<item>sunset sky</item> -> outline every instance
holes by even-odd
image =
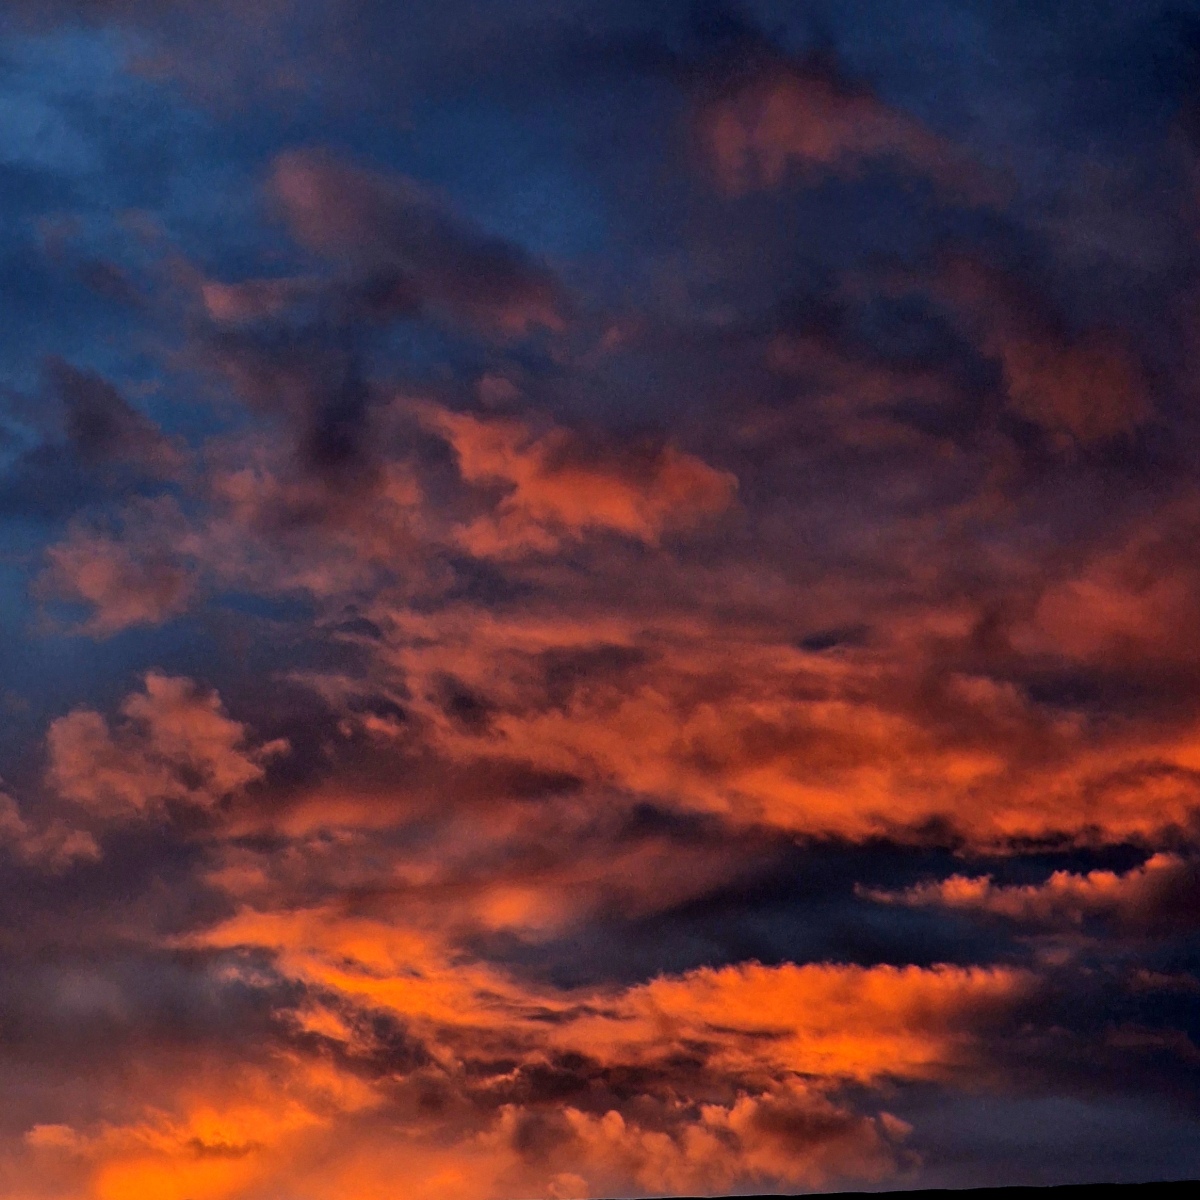
[[[4,1200],[512,1200],[1165,1179],[1200,1175],[1200,0],[1,0],[0,17],[0,1193]]]

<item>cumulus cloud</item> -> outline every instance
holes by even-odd
[[[576,1169],[559,1173],[550,1180],[550,1196],[587,1196],[631,1184],[658,1194],[725,1191],[733,1187],[776,1185],[818,1187],[846,1173],[849,1163],[855,1179],[877,1182],[894,1175],[905,1159],[895,1143],[902,1140],[904,1124],[886,1113],[863,1118],[794,1079],[763,1093],[741,1096],[730,1105],[706,1104],[693,1124],[669,1133],[627,1121],[616,1109],[597,1116],[569,1107],[564,1112],[569,1138],[559,1151],[560,1161]]]
[[[67,1125],[37,1125],[25,1132],[25,1154],[44,1171],[66,1168],[74,1185],[103,1196],[150,1190],[165,1197],[222,1196],[233,1190],[287,1188],[291,1194],[310,1199],[342,1191],[381,1197],[398,1185],[420,1200],[530,1194],[562,1198],[595,1196],[630,1188],[656,1193],[753,1184],[758,1179],[815,1185],[849,1171],[851,1178],[874,1181],[886,1178],[903,1158],[904,1124],[888,1114],[863,1118],[798,1079],[724,1104],[712,1103],[663,1125],[651,1117],[627,1118],[615,1109],[596,1115],[570,1105],[543,1114],[515,1104],[501,1106],[451,1140],[455,1166],[445,1166],[446,1132],[432,1129],[396,1128],[383,1089],[316,1062],[285,1072],[241,1072],[238,1103],[204,1093],[178,1096],[173,1110],[147,1114],[139,1121],[82,1131]]]
[[[288,749],[284,741],[249,746],[246,727],[227,716],[218,696],[185,679],[151,672],[144,677],[142,691],[131,693],[120,706],[121,720],[113,726],[100,712],[81,708],[52,722],[47,734],[47,782],[64,798],[105,819],[119,820],[151,814],[167,803],[180,803],[206,809],[264,776],[266,762]]]

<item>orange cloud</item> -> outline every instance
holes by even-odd
[[[730,1105],[702,1104],[699,1119],[672,1134],[638,1126],[613,1109],[601,1116],[566,1108],[576,1169],[552,1178],[550,1197],[588,1197],[630,1186],[629,1181],[652,1194],[711,1194],[735,1187],[788,1185],[818,1188],[848,1176],[873,1183],[894,1175],[903,1158],[895,1143],[902,1140],[906,1126],[885,1113],[869,1118],[853,1113],[797,1080],[792,1080],[758,1095],[744,1094]]]
[[[382,907],[372,901],[243,911],[209,930],[177,939],[189,951],[224,954],[224,971],[247,987],[261,986],[267,971],[296,986],[297,1008],[279,1014],[279,1027],[293,1032],[261,1065],[215,1062],[205,1071],[160,1076],[143,1061],[144,1084],[101,1122],[31,1125],[19,1161],[0,1168],[37,1183],[29,1197],[98,1200],[255,1200],[284,1191],[306,1200],[337,1194],[382,1199],[397,1192],[430,1200],[499,1200],[516,1195],[593,1197],[634,1192],[679,1193],[885,1180],[915,1161],[903,1145],[911,1130],[864,1092],[893,1080],[936,1080],[979,1069],[982,1041],[1036,990],[1032,977],[1011,969],[759,965],[697,970],[629,987],[560,988],[527,982],[468,955],[434,931],[408,925],[412,910],[401,894]],[[397,1030],[414,1049],[396,1058]],[[841,1095],[847,1083],[859,1089],[853,1105]]]
[[[653,1066],[688,1047],[706,1046],[705,1061],[731,1080],[766,1080],[794,1075],[867,1084],[885,1078],[938,1078],[970,1062],[980,1025],[1008,1011],[1028,993],[1033,979],[1011,969],[857,967],[825,964],[771,967],[751,964],[661,978],[623,991],[556,991],[520,983],[497,968],[468,961],[451,950],[436,932],[408,927],[402,901],[391,916],[355,916],[331,907],[295,912],[244,912],[188,943],[211,948],[267,950],[287,976],[356,1004],[395,1012],[444,1061],[491,1044],[536,1055],[551,1049],[584,1054],[603,1062]]]
[[[381,795],[340,785],[322,786],[293,799],[285,811],[262,812],[247,806],[224,828],[228,837],[287,836],[287,849],[271,855],[240,845],[224,845],[206,880],[250,912],[277,904],[280,894],[301,898],[314,887],[373,896],[370,914],[403,912],[403,928],[417,940],[411,953],[419,955],[427,944],[462,943],[500,933],[533,946],[586,928],[589,921],[615,912],[630,920],[652,916],[737,879],[754,847],[697,836],[683,842],[666,831],[643,829],[628,833],[632,814],[628,800],[595,792],[545,796],[532,810],[527,799],[503,793],[503,776],[485,776],[477,785],[444,777],[426,795],[420,786],[393,784]],[[424,824],[427,831],[418,844],[392,848],[383,867],[375,847],[402,823]],[[559,845],[560,853],[546,854],[547,845]]]
[[[567,430],[556,427],[540,435],[517,420],[489,419],[427,408],[421,415],[455,450],[463,479],[473,485],[499,485],[508,489],[494,512],[463,530],[462,543],[481,558],[555,549],[564,538],[579,537],[590,531],[611,531],[655,545],[669,530],[685,528],[728,507],[736,487],[735,478],[668,444],[637,447],[594,446]]]
[[[1088,842],[1127,838],[1153,840],[1188,824],[1200,803],[1194,780],[1200,735],[1195,719],[1094,729],[1080,713],[1042,709],[1014,684],[954,671],[915,686],[912,671],[936,645],[928,630],[906,645],[901,624],[892,645],[828,655],[762,636],[762,631],[697,620],[639,624],[529,611],[504,617],[466,606],[423,615],[380,606],[370,612],[383,637],[371,644],[383,679],[406,680],[409,712],[421,716],[423,735],[452,762],[500,759],[656,800],[669,807],[721,815],[740,824],[762,824],[809,835],[918,837],[932,823],[980,846],[1000,846],[1013,839],[1049,837]],[[630,665],[614,675],[597,677],[553,702],[546,696],[545,662],[605,647],[624,648]],[[481,715],[466,723],[445,702],[447,678]],[[966,613],[960,629],[944,614],[939,638],[969,637],[972,617]]]
[[[399,898],[390,912],[368,915],[334,906],[303,910],[243,912],[186,944],[196,948],[265,952],[284,977],[304,984],[310,1007],[297,1018],[308,1033],[352,1056],[369,1051],[373,1014],[390,1012],[425,1052],[410,1080],[389,1077],[329,1106],[303,1137],[318,1153],[310,1170],[304,1149],[296,1150],[286,1177],[303,1197],[353,1186],[355,1196],[384,1196],[388,1186],[421,1197],[596,1196],[635,1190],[657,1193],[787,1185],[816,1187],[838,1179],[880,1180],[901,1169],[908,1127],[885,1112],[858,1112],[836,1098],[845,1083],[871,1088],[891,1079],[945,1079],[979,1066],[980,1038],[1034,993],[1033,977],[1011,969],[746,965],[663,977],[629,988],[560,989],[525,982],[457,951],[433,933],[408,927],[409,906]],[[519,1093],[518,1080],[554,1069],[577,1072],[572,1102]],[[219,1123],[205,1144],[272,1146],[279,1138]],[[642,1078],[636,1098],[617,1099],[604,1079]],[[400,1105],[404,1121],[376,1123],[370,1115]],[[442,1099],[422,1107],[416,1096],[436,1087]],[[256,1177],[247,1195],[266,1194],[268,1177]],[[589,1077],[601,1086],[598,1103],[588,1097]]]
[[[1021,922],[1052,926],[1079,926],[1089,918],[1106,918],[1132,930],[1194,919],[1194,903],[1200,887],[1195,864],[1180,855],[1158,852],[1124,875],[1103,869],[1081,874],[1057,870],[1042,885],[996,886],[991,876],[971,877],[957,875],[936,883],[925,883],[900,893],[870,893],[877,900],[914,906],[931,906],[993,914]]]
[[[1197,1092],[1187,1021],[1197,985],[1200,663],[1187,359],[1129,301],[1179,320],[1189,263],[1173,224],[1113,253],[1113,237],[1171,206],[1182,172],[1162,155],[1100,171],[1110,225],[1075,221],[1079,186],[1045,189],[1036,135],[1014,141],[1021,203],[944,135],[1004,71],[925,122],[892,101],[911,73],[879,59],[880,92],[850,85],[828,68],[772,59],[749,14],[721,12],[593,29],[572,10],[514,23],[510,5],[433,6],[390,56],[410,6],[241,0],[185,4],[222,52],[187,56],[189,14],[133,39],[244,106],[243,65],[340,109],[334,126],[366,153],[427,163],[500,224],[536,232],[570,260],[560,267],[502,239],[413,179],[302,147],[271,158],[259,212],[176,202],[174,163],[152,153],[174,125],[204,156],[212,135],[176,104],[103,195],[168,208],[107,218],[88,179],[78,217],[35,219],[55,260],[33,265],[35,353],[52,307],[72,344],[159,388],[187,454],[103,379],[57,363],[32,395],[21,367],[0,393],[0,513],[15,532],[2,579],[12,616],[25,549],[48,537],[39,596],[86,608],[77,631],[99,638],[192,613],[169,630],[71,646],[7,647],[3,771],[22,803],[0,794],[4,969],[0,971],[0,1197],[19,1200],[482,1200],[821,1189],[914,1182],[921,1147],[935,1176],[974,1183],[1004,1167],[992,1126],[1045,1152],[1028,1170],[1083,1170],[1078,1113],[1115,1147]],[[974,240],[1075,297],[1058,319],[1039,290],[962,259],[922,274],[918,302],[881,284],[880,252],[917,265],[942,235]],[[149,85],[125,86],[122,46],[98,34],[63,118],[83,117],[88,85],[137,118]],[[695,195],[668,146],[683,91],[715,81],[696,117],[713,194]],[[513,62],[549,70],[552,103],[480,60],[498,30]],[[148,669],[145,654],[190,658],[213,648],[204,683]],[[1103,122],[1066,130],[1075,148],[1120,133],[1102,96]],[[610,134],[637,129],[624,162],[587,161]],[[295,120],[253,119],[249,150],[272,128],[303,136],[308,100]],[[72,196],[41,171],[17,207]],[[110,296],[68,310],[72,268]],[[1146,180],[1168,187],[1136,220],[1120,210]],[[1008,109],[976,126],[980,147],[1014,132]],[[152,11],[142,0],[72,0],[96,12]],[[1139,131],[1162,105],[1159,86],[1130,109]],[[138,672],[133,693],[109,700],[113,666]],[[178,265],[174,237],[223,273]],[[62,48],[36,44],[31,87]],[[246,176],[234,168],[204,177],[225,193]],[[601,93],[613,103],[576,121],[571,110]],[[980,27],[1003,54],[1010,31]],[[27,732],[51,704],[44,742]],[[1083,323],[1098,311],[1128,331]],[[664,434],[629,436],[627,418]]]
[[[131,694],[121,705],[122,722],[114,727],[97,711],[80,709],[53,721],[46,736],[49,759],[47,781],[63,797],[104,818],[142,816],[171,801],[209,808],[224,797],[262,778],[266,761],[288,749],[282,740],[252,747],[246,745],[247,727],[227,716],[218,696],[187,680],[150,671],[144,678],[144,691]]]
[[[579,1046],[635,1057],[662,1054],[664,1045],[711,1044],[715,1058],[737,1073],[776,1071],[867,1083],[884,1078],[936,1078],[970,1062],[979,1025],[1011,1008],[1034,983],[1024,973],[1007,969],[857,967],[825,964],[767,967],[751,963],[717,970],[703,969],[677,978],[661,977],[618,998],[604,1015],[585,1016],[565,1030]]]
[[[388,1110],[386,1092],[333,1068],[283,1058],[271,1072],[243,1072],[226,1082],[238,1098],[183,1091],[167,1110],[147,1111],[140,1119],[83,1130],[61,1125],[32,1127],[25,1135],[23,1168],[36,1174],[32,1190],[13,1193],[43,1200],[71,1197],[90,1200],[249,1200],[282,1192],[306,1200],[337,1196],[384,1200],[400,1190],[418,1200],[495,1200],[516,1195],[591,1197],[636,1190],[652,1194],[785,1184],[815,1186],[841,1179],[879,1181],[893,1174],[908,1156],[901,1147],[908,1127],[886,1112],[864,1116],[830,1099],[815,1085],[794,1078],[724,1103],[707,1103],[672,1114],[666,1122],[619,1112],[590,1113],[570,1105],[544,1114],[514,1103],[449,1130],[432,1115],[399,1127]]]
[[[380,1102],[371,1086],[329,1066],[284,1055],[269,1069],[221,1069],[212,1080],[153,1081],[158,1105],[149,1104],[127,1121],[102,1123],[81,1129],[65,1125],[41,1125],[30,1128],[23,1139],[34,1178],[52,1177],[51,1164],[69,1168],[74,1196],[95,1200],[232,1200],[265,1193],[285,1182],[292,1173],[290,1159],[302,1157],[306,1147],[335,1124]]]

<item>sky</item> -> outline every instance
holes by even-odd
[[[1172,1179],[1200,1174],[1200,3],[1183,0],[2,0],[0,51],[0,1194],[8,1200],[543,1200]]]

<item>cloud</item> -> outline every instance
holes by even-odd
[[[1130,434],[1152,417],[1153,409],[1144,369],[1119,331],[1096,329],[1070,336],[1050,318],[1038,298],[999,273],[961,256],[948,260],[941,285],[986,354],[1000,362],[1009,405],[1014,413],[1052,433],[1065,434],[1085,445]]]
[[[306,463],[297,464],[273,437],[239,438],[211,447],[205,517],[177,539],[178,550],[221,584],[267,594],[306,592],[320,598],[343,596],[376,583],[397,563],[419,575],[419,555],[427,538],[421,479],[405,459],[376,459],[375,468],[348,482],[309,470]],[[386,444],[390,431],[375,426],[378,441]]]
[[[40,829],[30,824],[22,815],[15,801],[4,793],[0,793],[0,844],[23,862],[55,871],[62,871],[77,861],[90,861],[100,858],[100,850],[92,836],[85,831],[71,828],[59,820],[54,820]]]
[[[156,476],[169,477],[177,473],[181,464],[181,455],[153,422],[129,404],[111,383],[94,373],[80,370],[59,358],[51,357],[46,363],[46,373],[54,391],[65,412],[65,430],[68,443],[84,464],[91,466],[112,462],[136,465]]]
[[[893,1141],[899,1141],[903,1123],[885,1113],[875,1118],[858,1116],[797,1081],[792,1081],[759,1095],[744,1095],[730,1105],[710,1104],[701,1106],[699,1121],[671,1134],[630,1123],[615,1109],[599,1117],[568,1107],[564,1113],[571,1136],[561,1160],[578,1168],[555,1176],[550,1194],[564,1197],[596,1195],[603,1189],[633,1185],[656,1194],[711,1193],[735,1187],[778,1185],[817,1187],[844,1175],[849,1163],[856,1179],[878,1182],[895,1175],[903,1158]]]
[[[654,1192],[739,1188],[781,1183],[817,1185],[834,1178],[885,1179],[904,1162],[905,1123],[885,1112],[864,1113],[838,1096],[847,1081],[870,1086],[887,1079],[939,1079],[973,1067],[985,1029],[1023,1004],[1033,982],[1019,971],[747,965],[667,977],[624,990],[540,989],[451,951],[433,935],[406,927],[403,899],[374,918],[334,909],[242,913],[191,942],[236,951],[266,950],[284,976],[302,981],[316,1006],[301,1022],[331,1044],[365,1054],[372,1013],[389,1012],[426,1052],[394,1075],[375,1103],[404,1106],[410,1089],[440,1096],[408,1119],[400,1145],[375,1140],[355,1153],[355,1121],[344,1122],[340,1153],[326,1156],[326,1170],[375,1179],[387,1161],[400,1162],[406,1189],[425,1195],[428,1146],[453,1147],[457,1195],[522,1192],[599,1195],[639,1188]],[[445,1149],[432,1160],[445,1169]]]
[[[275,161],[270,189],[295,237],[308,248],[376,278],[384,267],[411,279],[415,291],[436,309],[488,331],[509,336],[525,335],[538,327],[558,332],[566,328],[568,304],[564,291],[549,270],[512,245],[488,235],[444,209],[425,189],[408,179],[358,168],[317,150],[288,151]]]
[[[451,762],[497,759],[649,798],[674,811],[714,814],[740,825],[763,825],[812,836],[964,839],[978,849],[1036,837],[1087,844],[1124,838],[1156,841],[1188,828],[1200,803],[1195,781],[1195,716],[1098,728],[1081,713],[1039,705],[1017,684],[943,668],[914,688],[912,670],[935,650],[969,636],[975,620],[968,612],[922,613],[915,629],[895,628],[890,642],[840,648],[835,654],[762,635],[764,631],[648,603],[642,613],[526,604],[517,612],[458,605],[423,614],[379,603],[366,610],[380,634],[369,643],[378,682],[404,688],[407,710],[426,740]],[[554,686],[555,663],[578,662],[577,686]],[[623,655],[621,670],[602,670],[604,647]],[[479,715],[474,722],[455,709],[455,696]]]
[[[253,279],[231,284],[212,280],[205,281],[200,286],[202,302],[209,317],[218,323],[241,323],[278,317],[291,305],[306,296],[311,290],[304,281],[291,279]]]
[[[419,554],[439,532],[439,521],[423,506],[420,479],[405,460],[382,461],[350,483],[340,467],[331,473],[296,459],[291,447],[276,437],[252,434],[208,444],[202,473],[186,507],[169,496],[127,503],[107,524],[75,522],[64,539],[46,548],[44,569],[34,585],[39,598],[81,605],[90,610],[77,631],[101,638],[140,625],[157,625],[197,607],[215,592],[230,590],[261,595],[307,594],[323,600],[377,585],[400,562],[415,576],[421,573]]]
[[[577,539],[591,532],[611,531],[655,545],[672,529],[685,529],[728,508],[736,489],[736,479],[729,472],[716,469],[669,444],[619,445],[591,444],[583,437],[562,428],[552,428],[540,434],[516,419],[488,419],[427,408],[421,417],[453,447],[464,482],[477,486],[500,485],[507,490],[492,513],[463,530],[462,544],[481,558],[555,549],[565,539]]]
[[[1003,334],[988,341],[1002,361],[1011,404],[1017,413],[1051,430],[1064,430],[1085,443],[1129,432],[1150,414],[1144,386],[1132,357],[1103,337],[1090,337],[1065,347],[1037,337],[1007,337]]]
[[[0,771],[17,802],[0,798],[0,1192],[41,1200],[326,1200],[477,1200],[1015,1182],[1062,1181],[1100,1161],[1133,1175],[1195,1131],[1160,1111],[1196,1112],[1196,872],[1200,763],[1192,337],[1196,248],[1187,139],[1170,122],[1195,80],[1159,16],[1054,22],[1028,6],[976,6],[952,19],[904,4],[874,27],[844,5],[757,5],[752,18],[711,6],[509,0],[470,4],[49,3],[37,37],[0,37],[14,113],[63,112],[94,151],[86,175],[26,162],[3,189],[6,382],[0,417]]]
[[[185,449],[147,416],[131,405],[110,381],[93,372],[80,370],[54,355],[39,363],[44,386],[32,397],[13,392],[3,397],[23,430],[12,446],[21,448],[0,468],[0,510],[51,521],[126,495],[144,493],[179,479],[186,461]]]
[[[64,541],[46,549],[46,566],[37,583],[39,594],[85,605],[93,610],[81,627],[81,632],[102,637],[139,625],[158,624],[186,610],[194,592],[194,581],[186,567],[163,545],[140,543],[127,533],[119,537],[75,524]],[[163,506],[151,506],[154,511],[163,513]]]
[[[102,636],[141,624],[156,624],[181,613],[214,588],[231,588],[269,595],[302,592],[326,602],[392,585],[413,588],[431,585],[439,573],[438,558],[451,551],[484,560],[518,560],[614,534],[655,547],[718,516],[734,501],[736,478],[663,440],[630,445],[545,424],[540,432],[516,418],[476,418],[402,396],[363,415],[361,435],[369,468],[331,474],[295,457],[277,437],[250,435],[209,444],[200,494],[203,503],[188,512],[168,498],[128,504],[110,530],[75,524],[63,541],[48,548],[39,594],[89,606],[81,631]],[[452,480],[428,451],[412,452],[412,442],[431,435],[454,451],[458,475]]]
[[[700,118],[703,141],[721,186],[732,194],[779,186],[792,168],[811,176],[860,174],[868,165],[883,162],[931,180],[952,193],[978,198],[986,193],[984,175],[949,142],[930,131],[921,122],[889,106],[865,88],[851,85],[826,65],[814,62],[805,66],[779,61],[764,64],[730,86],[725,94],[703,105]]]
[[[206,371],[230,384],[238,397],[252,409],[280,421],[298,462],[314,475],[327,477],[343,490],[370,479],[372,459],[369,443],[373,394],[364,376],[353,339],[319,323],[297,327],[269,324],[261,329],[228,323],[217,330],[197,356]]]
[[[972,877],[957,875],[936,883],[920,884],[901,893],[872,893],[873,899],[912,906],[932,906],[998,916],[1030,925],[1071,928],[1101,920],[1127,932],[1158,933],[1194,927],[1196,898],[1200,893],[1200,879],[1195,862],[1178,854],[1160,852],[1124,874],[1102,869],[1082,874],[1056,870],[1043,884],[1008,886],[997,885],[990,876]]]
[[[829,964],[785,965],[773,968],[745,964],[718,970],[701,970],[677,979],[657,978],[618,1001],[613,1016],[583,1016],[579,1022],[585,1043],[595,1047],[612,1039],[628,1054],[657,1053],[655,1031],[665,1029],[680,1043],[716,1039],[715,1056],[732,1070],[752,1073],[773,1061],[781,1071],[861,1082],[935,1077],[970,1062],[980,1023],[1018,1002],[1032,981],[1007,969],[967,970],[948,968],[860,968]]]
[[[1178,496],[1160,506],[1152,518],[1135,519],[1110,528],[1090,553],[1046,571],[1028,615],[1011,631],[1014,647],[1031,655],[1050,656],[1073,663],[1160,669],[1192,659],[1187,632],[1196,618],[1200,580],[1184,548],[1196,528],[1200,507],[1191,489],[1182,489]]]
[[[227,716],[217,694],[205,691],[189,680],[151,672],[144,675],[144,691],[131,693],[121,705],[121,722],[114,726],[95,710],[79,709],[52,722],[47,734],[48,765],[47,782],[60,796],[105,819],[118,820],[149,815],[172,802],[206,809],[264,776],[266,762],[288,749],[283,741],[247,746],[247,727]]]
[[[1024,1002],[1036,982],[1023,972],[1006,969],[852,967],[833,964],[765,966],[750,964],[659,978],[631,988],[559,991],[530,985],[490,965],[461,958],[435,931],[407,927],[401,902],[375,916],[350,914],[338,906],[290,912],[243,912],[187,943],[211,948],[268,950],[280,972],[313,988],[313,995],[339,997],[352,1006],[390,1011],[443,1062],[447,1055],[515,1054],[534,1062],[547,1053],[583,1055],[608,1069],[642,1074],[645,1090],[671,1086],[669,1064],[676,1056],[695,1055],[693,1080],[685,1069],[678,1086],[745,1088],[757,1081],[804,1076],[836,1083],[945,1078],[975,1062],[987,1026]]]
[[[353,1114],[376,1100],[368,1086],[315,1061],[307,1063],[282,1060],[272,1070],[243,1066],[224,1081],[238,1098],[231,1102],[219,1091],[208,1094],[195,1084],[164,1086],[165,1081],[155,1080],[156,1088],[171,1107],[148,1107],[127,1122],[108,1121],[80,1129],[64,1124],[39,1124],[26,1130],[23,1141],[34,1172],[40,1175],[53,1162],[67,1168],[75,1193],[105,1200],[150,1193],[166,1200],[221,1200],[249,1186],[267,1186],[285,1176],[286,1155],[302,1155],[305,1143],[321,1137],[335,1115]]]
[[[242,1190],[284,1189],[303,1200],[341,1192],[382,1198],[398,1185],[420,1200],[525,1194],[570,1197],[603,1195],[612,1190],[706,1190],[763,1179],[815,1184],[850,1170],[853,1178],[878,1181],[895,1171],[904,1124],[891,1116],[861,1117],[798,1080],[726,1104],[710,1103],[663,1126],[652,1118],[588,1113],[569,1105],[544,1114],[511,1104],[474,1122],[448,1145],[432,1113],[425,1114],[429,1129],[397,1128],[384,1091],[331,1066],[283,1060],[270,1072],[244,1071],[230,1082],[240,1099],[186,1093],[176,1099],[174,1110],[149,1113],[140,1121],[82,1131],[68,1125],[37,1125],[26,1131],[24,1151],[40,1173],[71,1167],[76,1192],[104,1200],[151,1190],[166,1200],[218,1200]]]

